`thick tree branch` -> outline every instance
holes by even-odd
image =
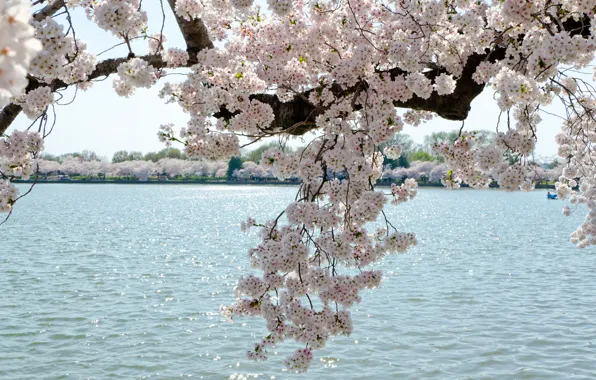
[[[110,75],[117,72],[117,69],[119,65],[130,60],[127,56],[126,58],[120,58],[108,59],[103,61],[98,64],[93,72],[87,77],[91,80]],[[142,56],[137,58],[147,61],[151,65],[157,69],[165,68],[167,64],[162,60],[161,56],[155,55],[148,55],[146,56]],[[68,85],[61,81],[57,81],[57,85],[56,89],[66,88]]]
[[[445,119],[459,121],[466,119],[471,109],[471,103],[483,90],[486,85],[476,83],[472,78],[478,65],[484,61],[496,62],[505,58],[506,46],[497,45],[493,50],[484,54],[474,54],[468,58],[461,76],[457,79],[455,91],[448,95],[439,95],[434,91],[428,99],[423,99],[415,95],[407,101],[393,101],[394,107],[434,112]],[[292,101],[283,103],[275,95],[265,94],[250,95],[250,99],[255,99],[268,104],[272,107],[275,117],[270,127],[271,132],[285,131],[287,133],[295,135],[301,135],[315,128],[316,118],[325,112],[328,108],[314,106],[306,100],[314,89],[311,89],[296,97]],[[590,20],[587,16],[582,19],[569,19],[562,25],[572,36],[580,35],[587,38],[590,34]],[[345,90],[334,84],[330,89],[337,98],[353,96],[356,92],[368,88],[368,84],[364,80]],[[218,118],[229,119],[237,114],[230,112],[222,107],[219,113],[213,115]],[[437,68],[425,73],[431,81],[446,70]],[[408,73],[396,68],[388,72],[392,78]],[[354,104],[354,110],[359,110],[361,106]],[[523,41],[522,35],[519,42]]]
[[[128,58],[117,58],[115,59],[108,59],[103,61],[98,64],[93,72],[88,76],[88,80],[92,80],[103,77],[106,77],[117,72],[117,69],[120,64],[128,61]],[[22,110],[21,106],[14,104],[10,104],[2,109],[0,113],[0,135],[4,133],[16,118]],[[51,84],[42,83],[33,77],[29,77],[29,83],[26,89],[26,93],[44,86],[50,86],[53,91],[64,89],[75,84],[68,84],[59,80],[54,80]],[[158,69],[166,67],[166,64],[160,56],[154,55],[144,56],[138,58],[145,60],[154,67]]]
[[[474,54],[468,58],[461,76],[456,83],[456,87],[453,93],[448,95],[439,95],[434,90],[428,99],[423,99],[415,95],[409,100],[404,102],[394,101],[395,107],[434,112],[445,119],[458,121],[466,119],[471,109],[471,103],[483,90],[486,85],[476,83],[472,78],[478,64],[488,59],[487,55]],[[505,49],[498,49],[492,52],[490,60],[501,59],[504,57]],[[442,70],[434,70],[425,76],[433,79],[440,74]]]
[[[3,108],[0,114],[0,137],[12,123],[21,112],[22,108],[18,105],[11,103]]]
[[[50,0],[48,4],[43,8],[33,15],[33,19],[38,22],[43,20],[47,17],[49,17],[53,16],[56,12],[63,7],[64,3],[62,0]]]
[[[197,53],[204,49],[209,49],[215,47],[209,37],[207,28],[201,19],[195,19],[188,21],[176,14],[175,7],[176,0],[167,0],[175,16],[176,20],[187,46],[187,51],[189,54],[189,64],[193,64],[197,63]]]
[[[488,58],[488,54],[473,54],[468,60],[461,76],[457,81],[456,90],[450,95],[439,95],[435,92],[426,100],[415,95],[407,101],[393,101],[394,107],[434,112],[448,120],[465,120],[471,108],[471,101],[483,91],[485,85],[476,83],[472,78],[478,64]],[[276,95],[266,94],[253,94],[249,98],[270,104],[276,117],[270,127],[272,131],[283,131],[295,135],[302,135],[315,127],[316,118],[329,108],[314,106],[306,100],[315,89],[311,89],[287,102],[281,102]],[[336,98],[346,98],[353,97],[356,93],[368,89],[368,85],[364,80],[349,88],[344,89],[337,85],[332,85],[330,89]],[[214,117],[229,119],[237,114],[222,108]],[[491,60],[502,59],[505,53],[505,48],[500,48],[491,53]],[[424,74],[432,80],[445,71],[439,67]],[[400,69],[393,69],[385,73],[393,79],[399,75],[408,74]],[[353,104],[353,110],[361,110],[361,105]]]

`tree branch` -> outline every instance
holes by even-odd
[[[439,95],[434,91],[428,99],[423,99],[415,95],[405,102],[399,101],[393,101],[394,107],[434,112],[443,118],[448,120],[461,121],[466,119],[471,109],[471,103],[483,90],[486,85],[476,83],[472,78],[478,65],[484,61],[495,62],[505,58],[506,46],[497,45],[494,49],[483,54],[474,54],[469,57],[461,75],[457,80],[454,92],[448,95]],[[268,104],[272,107],[275,117],[270,127],[271,131],[282,131],[294,135],[301,135],[316,127],[315,122],[317,117],[325,112],[328,108],[314,106],[307,101],[310,94],[315,88],[298,95],[291,101],[284,103],[280,101],[276,95],[264,94],[256,94],[248,97]],[[563,23],[564,30],[568,30],[571,36],[578,35],[585,37],[590,35],[590,18],[586,16],[582,19],[576,20],[572,18]],[[358,91],[368,88],[368,84],[364,80],[345,90],[334,84],[330,89],[337,98],[351,96]],[[228,120],[239,112],[232,113],[223,107],[213,116]],[[432,80],[442,73],[447,71],[439,67],[425,73],[426,77]],[[395,68],[388,71],[392,79],[408,72]],[[360,105],[353,105],[354,110],[360,110]],[[523,41],[522,35],[519,42]]]
[[[64,4],[62,0],[50,0],[48,4],[43,8],[33,15],[33,19],[38,22],[43,20],[47,17],[50,17],[54,15],[59,9],[63,7],[63,3]]]
[[[462,120],[466,119],[471,108],[471,101],[480,94],[484,88],[484,84],[478,84],[472,78],[478,64],[488,58],[487,54],[474,54],[468,60],[461,76],[457,81],[456,88],[452,94],[446,95],[439,95],[435,92],[426,100],[415,95],[407,101],[393,101],[394,107],[434,112],[443,118],[449,120]],[[315,89],[311,89],[301,94],[288,102],[281,102],[276,95],[266,94],[256,94],[248,97],[271,105],[275,118],[269,129],[273,131],[279,131],[283,130],[287,133],[294,135],[302,135],[315,127],[316,118],[325,112],[329,107],[316,107],[306,100]],[[368,88],[367,82],[363,80],[352,87],[345,89],[335,83],[329,88],[336,98],[346,98]],[[239,113],[233,113],[222,107],[215,117],[228,120]],[[426,77],[432,80],[445,71],[441,67],[425,73]],[[504,58],[505,49],[501,48],[492,52],[490,61]],[[392,79],[407,73],[399,69],[395,68],[386,72]],[[353,110],[360,110],[361,106],[353,103]]]
[[[505,49],[501,48],[492,52],[490,59],[487,54],[474,54],[468,58],[461,77],[457,79],[455,91],[448,95],[439,95],[434,90],[428,99],[423,99],[415,95],[409,100],[404,102],[394,101],[395,107],[434,112],[443,118],[448,120],[459,121],[466,119],[471,109],[471,103],[483,90],[486,85],[476,83],[472,78],[477,66],[482,62],[488,59],[492,62],[498,59],[502,59],[505,54]],[[429,79],[433,79],[444,71],[437,69],[426,74]]]
[[[176,14],[175,7],[176,0],[168,0],[168,1],[187,46],[187,51],[189,55],[189,64],[192,65],[197,63],[197,53],[204,49],[210,49],[215,47],[209,37],[207,28],[201,19],[195,19],[188,21]]]
[[[128,61],[128,58],[117,58],[115,59],[108,59],[103,61],[98,64],[93,72],[88,76],[88,80],[90,81],[98,78],[105,77],[117,72],[117,69],[120,64]],[[0,113],[0,135],[4,133],[16,118],[22,110],[22,107],[13,103],[3,108]],[[48,84],[39,82],[36,78],[28,77],[29,83],[26,89],[26,93],[44,86],[50,86],[53,91],[64,89],[75,84],[68,84],[60,80],[55,80]],[[154,55],[144,56],[138,58],[148,61],[147,62],[157,69],[166,67],[166,62],[164,62],[160,56]]]
[[[12,123],[20,113],[22,109],[20,106],[12,103],[3,108],[0,114],[0,135],[4,134],[6,130]]]
[[[477,84],[472,78],[477,66],[486,59],[492,62],[504,59],[506,47],[498,44],[493,50],[484,54],[474,54],[468,58],[461,76],[457,81],[455,90],[452,94],[439,96],[435,91],[428,99],[423,99],[415,95],[406,102],[394,101],[395,107],[434,112],[448,120],[465,120],[471,108],[471,102],[484,90],[484,85]],[[271,131],[284,131],[289,134],[302,135],[315,127],[316,117],[324,113],[327,108],[313,105],[307,101],[310,94],[315,88],[301,94],[288,102],[281,102],[275,94],[254,94],[249,98],[258,100],[271,106],[275,115],[275,119],[270,127]],[[214,46],[209,38],[207,28],[201,19],[186,20],[174,13],[176,0],[168,0],[185,41],[190,58],[188,64],[190,66],[197,63],[196,54],[200,51]],[[573,35],[589,36],[590,19],[586,16],[582,19],[567,19],[558,29],[562,27]],[[99,64],[89,77],[90,80],[109,75],[116,72],[119,64],[126,62],[129,58],[107,59]],[[0,111],[0,134],[4,132],[22,110],[20,106],[11,104]],[[354,86],[346,89],[333,83],[330,88],[336,98],[351,96],[368,88],[366,81],[361,81]],[[35,15],[35,19],[46,17],[58,11],[64,3],[60,0],[54,0]],[[167,64],[158,56],[145,56],[141,57],[157,68],[163,68]],[[232,113],[223,107],[214,117],[229,119],[238,113]],[[446,71],[441,68],[435,68],[425,74],[430,80]],[[61,81],[55,81],[50,84],[53,90],[67,88],[67,84]],[[28,92],[42,85],[31,77],[27,88]],[[392,78],[406,73],[396,68],[388,71]],[[354,111],[360,109],[359,105],[353,104]]]

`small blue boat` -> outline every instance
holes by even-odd
[[[557,199],[557,194],[551,194],[549,191],[547,194],[547,199]]]

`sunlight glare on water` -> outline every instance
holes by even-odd
[[[218,314],[219,305],[233,302],[233,288],[238,277],[248,271],[247,250],[259,241],[254,233],[242,235],[238,225],[250,215],[262,219],[274,217],[295,197],[296,187],[112,185],[38,185],[31,194],[19,202],[12,218],[0,229],[0,288],[4,293],[0,300],[0,379],[64,378],[172,378],[185,377],[215,379],[286,378],[364,379],[369,377],[397,379],[596,379],[596,250],[577,250],[567,239],[584,217],[582,208],[568,219],[561,215],[562,202],[546,200],[545,192],[521,193],[463,190],[421,189],[416,200],[400,206],[387,206],[388,216],[399,230],[416,233],[420,244],[403,255],[388,257],[380,266],[386,273],[381,288],[365,292],[362,302],[353,309],[354,331],[351,337],[336,337],[317,353],[307,377],[283,372],[283,358],[298,346],[286,341],[266,363],[247,362],[245,352],[266,333],[262,319],[244,319],[228,325]]]

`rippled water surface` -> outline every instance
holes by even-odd
[[[238,374],[280,379],[299,376],[283,372],[283,359],[295,345],[284,347],[266,363],[247,362],[245,352],[265,331],[262,320],[244,320],[228,325],[218,314],[219,305],[233,302],[232,290],[238,276],[248,268],[247,250],[258,241],[254,235],[239,234],[239,223],[251,214],[261,218],[275,216],[295,194],[296,187],[93,185],[39,185],[32,194],[21,201],[11,219],[0,230],[0,375],[2,379],[208,378],[225,379]],[[381,288],[367,292],[353,311],[355,329],[351,337],[337,337],[317,353],[309,374],[300,378],[347,379],[596,379],[596,249],[577,250],[567,238],[583,218],[584,209],[567,219],[560,214],[562,202],[546,200],[545,192],[513,193],[489,191],[422,189],[415,201],[387,210],[398,229],[417,233],[420,244],[405,255],[388,257],[381,265],[386,275]]]

